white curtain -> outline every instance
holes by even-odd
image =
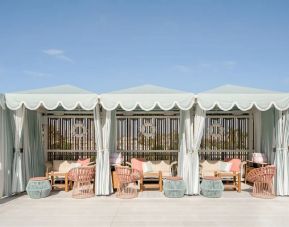
[[[274,165],[276,166],[277,170],[275,181],[276,189],[276,194],[282,196],[284,196],[289,195],[289,176],[288,172],[289,168],[288,143],[289,135],[289,110],[285,111],[282,114],[282,111],[277,111],[276,109],[275,116],[275,141],[276,151]]]
[[[25,173],[25,185],[31,177],[43,176],[45,171],[44,160],[44,153],[42,137],[42,114],[36,111],[26,110],[25,119],[23,129],[23,146],[24,148],[23,157]]]
[[[11,128],[10,119],[10,110],[6,108],[7,109],[2,109],[0,105],[0,198],[4,196],[9,196],[12,192],[11,187],[12,179],[12,175],[13,149],[13,144]]]
[[[199,150],[205,124],[205,119],[206,115],[205,111],[204,111],[197,106],[194,117],[193,118],[192,114],[190,110],[185,111],[181,111],[180,116],[180,141],[179,164],[179,175],[182,176],[184,181],[186,185],[186,194],[191,195],[199,194],[199,157],[198,152]]]
[[[273,141],[274,135],[274,108],[272,108],[268,110],[261,113],[262,122],[261,133],[261,151],[265,153],[268,159],[269,164],[270,163],[274,163]]]
[[[99,105],[97,105],[94,112],[94,116],[96,139],[96,144],[98,153],[97,154],[96,168],[95,191],[96,195],[108,195],[113,192],[112,183],[111,173],[110,168],[109,157],[114,148],[114,141],[115,137],[113,136],[115,131],[114,128],[115,115],[115,111],[103,111],[101,116],[100,109]]]
[[[262,124],[261,111],[256,108],[255,107],[253,111],[254,123],[254,148],[256,153],[264,152],[261,149],[261,142]]]
[[[26,108],[22,107],[17,110],[13,112],[14,126],[14,157],[13,161],[12,178],[12,193],[16,193],[21,192],[25,190],[25,178],[24,174],[23,157],[23,153],[21,152],[22,146],[22,141],[23,129],[25,114],[25,109]]]

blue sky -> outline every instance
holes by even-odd
[[[232,84],[284,91],[289,91],[289,1],[267,0],[240,1],[234,0],[202,0],[178,1],[170,0],[138,1],[132,0],[100,1],[62,0],[8,1],[0,0],[0,91],[5,92],[65,84],[76,85],[99,93],[142,84],[154,84],[188,91],[197,92],[225,84]]]

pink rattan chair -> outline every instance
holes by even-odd
[[[276,167],[272,165],[267,165],[269,166],[254,169],[249,172],[247,176],[247,181],[254,183],[253,187],[252,196],[262,198],[274,198],[275,196],[273,185],[273,177],[275,176],[276,172]]]
[[[87,166],[74,168],[70,170],[68,174],[68,178],[69,180],[74,182],[73,186],[72,197],[75,198],[87,198],[95,196],[94,191],[94,183],[93,183],[95,176],[95,165],[91,165],[93,166]]]
[[[116,196],[119,198],[128,199],[137,197],[138,193],[137,188],[138,190],[136,182],[140,179],[140,176],[139,171],[133,170],[129,167],[125,166],[117,166],[115,167],[117,178],[118,176],[119,184],[117,190]]]

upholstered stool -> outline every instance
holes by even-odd
[[[26,189],[28,196],[33,199],[38,199],[46,197],[50,194],[51,189],[51,185],[47,177],[36,177],[35,178],[31,178],[28,183]]]
[[[163,188],[164,190],[164,194],[166,197],[173,198],[179,198],[184,196],[185,190],[185,184],[181,177],[168,177],[164,180],[164,184]]]
[[[201,187],[201,194],[206,197],[211,198],[217,198],[221,197],[224,190],[224,186],[221,180],[222,179],[218,177],[214,177],[208,176],[209,177],[204,177],[201,184],[200,189]]]

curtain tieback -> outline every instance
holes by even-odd
[[[109,152],[111,150],[107,149],[102,149],[97,152],[105,153],[103,152]]]
[[[276,148],[276,152],[277,151],[281,152],[288,151],[288,148],[283,148],[285,147],[281,148]]]
[[[13,148],[13,152],[16,153],[23,153],[23,148]]]

